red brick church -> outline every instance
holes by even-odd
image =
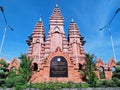
[[[58,6],[56,6],[53,11],[52,15],[50,16],[49,23],[49,30],[47,38],[44,37],[46,37],[45,35],[44,26],[41,19],[36,24],[32,34],[29,36],[29,40],[27,40],[27,44],[29,45],[29,48],[27,56],[30,57],[34,58],[33,62],[32,63],[33,71],[32,76],[30,80],[30,82],[34,83],[43,82],[49,82],[53,81],[62,82],[66,82],[71,81],[77,83],[82,82],[82,75],[80,72],[80,70],[85,63],[85,52],[83,48],[84,43],[85,45],[84,37],[82,37],[82,36],[79,29],[77,25],[73,20],[70,22],[68,36],[68,40],[66,37],[64,30],[64,19]],[[112,72],[111,68],[114,66],[116,66],[116,62],[112,59],[111,58],[109,62],[107,67],[101,59],[98,59],[96,63],[97,68],[102,67],[104,68],[105,79],[111,79],[112,77]],[[15,60],[14,60],[10,63],[8,68],[11,69],[13,66],[18,68],[19,64],[19,63],[16,58]],[[100,79],[99,69],[96,73],[97,77]]]

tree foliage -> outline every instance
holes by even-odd
[[[19,90],[23,90],[21,89],[20,88],[23,88],[21,87],[28,83],[29,80],[31,76],[32,71],[31,66],[32,60],[28,58],[27,57],[25,54],[22,54],[20,58],[20,65],[19,70],[14,69],[9,72],[9,75],[6,81],[5,85],[8,87],[15,87],[16,90],[18,90],[18,87],[20,89]]]
[[[21,60],[19,70],[20,75],[24,78],[26,82],[28,82],[31,76],[32,72],[31,63],[32,63],[32,59],[28,58],[27,57],[27,56],[23,54],[23,56],[22,54],[20,58]]]
[[[0,86],[4,86],[6,78],[8,75],[7,69],[6,69],[8,65],[9,64],[5,63],[7,62],[1,59],[0,62]]]
[[[118,61],[117,64],[116,68],[115,66],[115,71],[113,71],[113,78],[117,78],[120,79],[120,61]]]
[[[96,76],[94,72],[96,68],[95,66],[95,62],[96,58],[94,54],[86,54],[86,58],[85,61],[86,59],[85,68],[84,74],[85,73],[86,80],[91,86],[95,86],[97,80]]]

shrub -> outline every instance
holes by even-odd
[[[0,78],[6,78],[5,72],[0,72]]]
[[[114,87],[115,84],[113,80],[104,80],[104,85],[105,83],[106,87]]]
[[[104,87],[103,82],[103,80],[97,80],[96,85],[96,87]]]
[[[116,78],[111,79],[114,81],[116,87],[120,87],[120,79]]]
[[[88,88],[90,85],[87,83],[83,83],[82,86],[82,88]]]
[[[64,88],[81,88],[79,87],[84,88],[88,88],[89,86],[90,85],[86,83],[82,84],[78,83],[67,82],[69,83],[57,82],[51,82],[47,83],[40,83],[32,84],[33,89],[34,88],[38,88],[42,90],[47,90],[45,89],[52,90],[56,90]]]
[[[24,84],[22,85],[16,85],[16,87],[14,87],[14,90],[22,90],[28,88],[29,88],[29,84]]]
[[[18,75],[18,77],[17,75],[14,79],[15,84],[21,85],[25,84],[25,81],[23,77]]]
[[[5,82],[5,79],[0,79],[0,86],[4,86]]]
[[[5,86],[9,88],[13,87],[14,86],[14,82],[13,79],[10,78],[5,81]]]
[[[98,80],[96,84],[96,87],[116,87],[120,85],[120,81],[116,79],[112,80]]]

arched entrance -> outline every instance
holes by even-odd
[[[53,58],[52,59],[50,62],[50,77],[68,77],[68,67],[67,60],[62,56],[56,56]]]
[[[100,75],[100,79],[105,79],[104,67],[103,69],[102,65],[100,68],[99,66]]]

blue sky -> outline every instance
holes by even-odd
[[[97,58],[101,57],[106,64],[112,56],[113,58],[113,56],[109,33],[107,29],[102,30],[104,31],[99,31],[99,28],[102,27],[108,23],[114,14],[117,9],[120,8],[120,0],[0,0],[0,6],[4,6],[4,11],[8,22],[14,29],[14,31],[10,31],[8,27],[5,39],[5,40],[2,51],[0,57],[4,57],[8,60],[6,61],[10,61],[15,57],[19,57],[23,53],[27,53],[28,49],[28,45],[26,43],[26,39],[27,41],[29,35],[33,32],[34,27],[37,21],[38,21],[41,15],[42,19],[45,28],[46,36],[49,30],[49,19],[56,4],[57,3],[60,9],[65,20],[65,25],[64,29],[67,36],[70,22],[72,17],[77,24],[80,30],[81,35],[85,37],[86,43],[84,46],[85,52],[88,53],[94,54],[98,57]],[[116,55],[117,61],[120,60],[120,33],[120,12],[119,12],[114,19],[110,27],[111,29],[114,42],[115,51]],[[0,13],[0,44],[1,42],[3,33],[5,25],[4,19],[1,12]]]

